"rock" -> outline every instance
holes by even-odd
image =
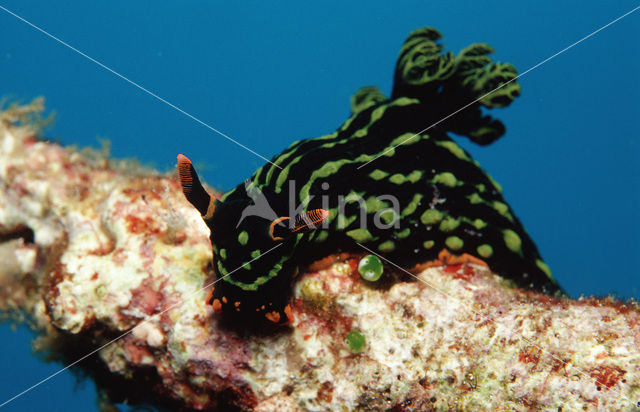
[[[291,304],[294,321],[290,326],[263,334],[247,333],[222,321],[204,302],[213,278],[208,228],[182,195],[177,178],[37,139],[38,127],[18,120],[42,109],[40,101],[29,106],[11,108],[0,115],[0,285],[0,309],[16,318],[24,317],[43,335],[42,343],[67,365],[92,352],[96,352],[77,364],[98,382],[109,402],[149,403],[184,410],[234,409],[263,411],[338,410],[558,410],[632,410],[640,403],[640,312],[637,303],[594,298],[574,300],[514,289],[484,267],[471,264],[430,268],[415,277],[397,271],[406,281],[380,284],[363,281],[357,269],[358,257],[341,255],[321,270],[310,270],[297,277]]]

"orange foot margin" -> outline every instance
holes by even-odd
[[[446,249],[442,249],[438,255],[438,259],[417,265],[408,270],[413,273],[418,273],[430,267],[435,267],[455,265],[459,265],[468,263],[472,263],[484,266],[488,268],[489,266],[486,262],[476,257],[466,253],[459,255],[453,255]]]

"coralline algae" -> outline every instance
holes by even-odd
[[[511,288],[485,268],[473,264],[428,268],[417,278],[389,285],[365,282],[358,273],[358,256],[341,256],[330,266],[298,276],[291,303],[294,320],[292,326],[269,334],[248,334],[222,323],[205,304],[206,288],[213,278],[208,228],[182,195],[177,179],[39,140],[36,127],[19,119],[43,108],[37,103],[4,111],[0,123],[0,285],[0,309],[17,317],[25,315],[58,355],[68,363],[130,331],[97,352],[99,362],[79,363],[90,370],[112,401],[153,402],[187,410],[233,409],[262,411],[383,410],[634,410],[640,401],[640,313],[637,304],[594,298],[571,300]],[[22,396],[39,396],[37,388]]]

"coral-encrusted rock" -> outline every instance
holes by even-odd
[[[204,303],[211,256],[208,231],[197,212],[183,199],[177,179],[115,165],[100,156],[90,156],[35,139],[33,126],[13,124],[32,108],[16,108],[2,114],[0,129],[0,260],[0,309],[27,315],[68,362],[78,355],[77,342],[89,342],[86,353],[131,330],[97,353],[105,368],[93,368],[93,374],[109,394],[166,404],[185,409],[235,408],[263,411],[329,410],[485,410],[576,409],[632,410],[640,399],[640,312],[637,306],[608,299],[568,300],[512,289],[483,267],[470,265],[428,269],[411,281],[372,287],[359,277],[356,257],[344,257],[326,269],[300,275],[294,287],[291,327],[266,335],[248,334],[226,328]]]

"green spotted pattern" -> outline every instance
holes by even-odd
[[[482,110],[508,106],[519,94],[520,86],[514,80],[517,73],[511,64],[493,62],[490,58],[491,48],[484,44],[473,44],[455,56],[440,44],[441,34],[433,28],[422,28],[411,33],[402,47],[395,70],[393,90],[389,98],[373,86],[361,89],[351,98],[351,115],[335,132],[315,138],[297,140],[250,176],[251,194],[244,182],[220,198],[212,218],[206,221],[211,229],[215,268],[222,280],[215,285],[214,298],[231,302],[240,301],[239,309],[230,303],[222,303],[222,311],[241,320],[264,320],[267,312],[274,311],[284,320],[294,275],[308,264],[338,252],[363,253],[362,246],[383,255],[396,264],[406,267],[436,259],[441,249],[460,255],[465,253],[484,260],[496,272],[512,280],[521,287],[552,293],[560,291],[536,247],[503,197],[501,188],[468,153],[449,137],[448,132],[463,136],[480,145],[490,144],[505,133],[505,125]],[[279,244],[270,237],[269,228],[272,218],[291,215],[291,202],[298,212],[322,208],[330,212],[321,228],[286,238]],[[243,215],[243,211],[254,205],[255,193],[263,195],[272,210],[260,215]],[[447,116],[475,99],[473,104],[453,116]],[[497,92],[484,96],[498,85],[508,83]],[[437,122],[437,126],[424,131],[426,127]]]

